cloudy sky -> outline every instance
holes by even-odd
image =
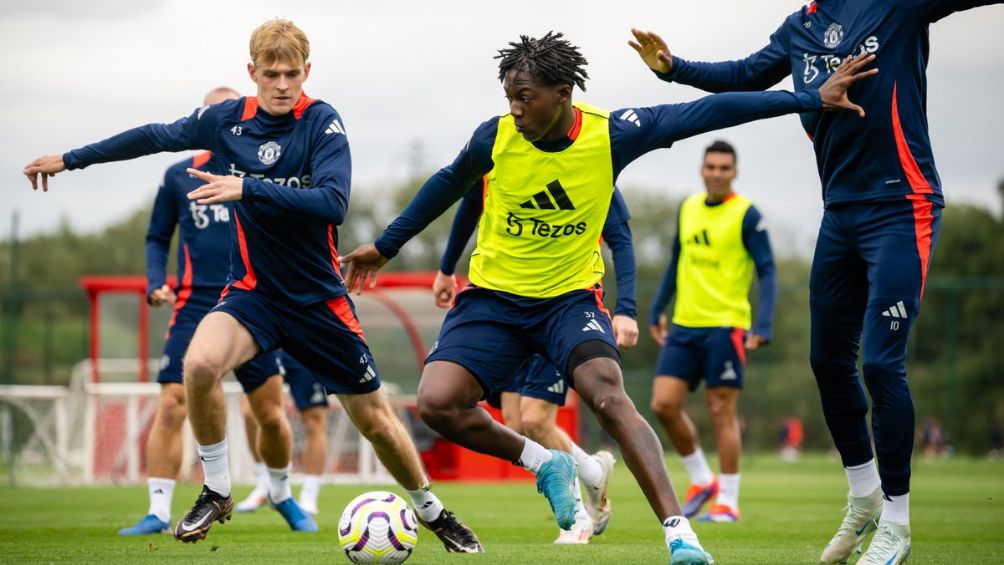
[[[538,36],[552,29],[564,32],[588,57],[591,80],[578,98],[609,109],[691,100],[701,95],[697,90],[657,82],[626,44],[631,26],[658,30],[681,57],[705,59],[737,58],[760,48],[787,14],[801,7],[797,0],[730,0],[697,2],[622,0],[617,2],[516,0],[501,2],[430,0],[309,1],[305,0],[221,2],[92,0],[75,4],[56,0],[0,0],[0,66],[7,77],[0,95],[0,118],[5,138],[0,158],[0,239],[9,236],[12,209],[20,213],[22,235],[54,230],[63,219],[81,229],[94,230],[151,200],[164,168],[181,157],[165,154],[56,176],[49,194],[33,193],[19,172],[33,157],[65,151],[142,123],[171,121],[190,112],[213,85],[230,85],[248,94],[255,92],[245,70],[250,30],[269,17],[287,17],[302,27],[311,39],[313,70],[305,89],[311,96],[329,101],[344,117],[354,157],[354,199],[366,198],[372,188],[407,177],[419,161],[429,170],[450,162],[479,122],[507,110],[492,55],[521,33]],[[997,211],[1001,207],[994,186],[1004,175],[1004,5],[956,14],[931,27],[929,118],[936,155],[948,202],[981,202]],[[739,190],[754,199],[771,222],[781,251],[805,251],[810,247],[822,210],[812,148],[793,115],[682,141],[672,149],[653,153],[632,164],[621,176],[620,184],[679,196],[701,188],[698,171],[702,148],[717,136],[733,141],[741,154]]]

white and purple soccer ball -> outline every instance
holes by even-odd
[[[393,564],[404,562],[410,555],[417,542],[418,536],[418,522],[411,508],[402,498],[390,492],[382,491],[371,491],[356,497],[346,507],[339,522],[339,542],[348,559],[354,563],[370,563]]]

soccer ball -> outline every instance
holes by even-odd
[[[339,541],[349,560],[355,563],[379,563],[394,564],[404,562],[410,555],[417,542],[418,532],[418,523],[412,510],[402,498],[390,492],[382,491],[371,491],[356,497],[346,507],[339,522]]]

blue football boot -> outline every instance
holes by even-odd
[[[300,508],[293,497],[290,497],[278,504],[272,503],[275,510],[280,513],[287,522],[293,531],[306,532],[314,532],[318,531],[318,526],[312,517]]]
[[[119,530],[117,535],[130,536],[136,535],[157,534],[164,533],[170,531],[171,525],[169,521],[163,521],[153,514],[149,514],[142,519],[133,526]]]
[[[568,453],[551,449],[552,459],[542,465],[538,470],[536,475],[538,492],[544,494],[550,505],[560,529],[569,530],[575,522],[575,514],[577,505],[576,494],[574,490],[575,466],[573,458]]]

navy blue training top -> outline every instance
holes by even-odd
[[[764,90],[791,74],[796,91],[818,88],[844,59],[862,52],[875,53],[879,75],[861,81],[849,90],[849,98],[867,112],[863,120],[852,112],[802,113],[801,122],[814,145],[824,204],[901,199],[905,196],[926,198],[943,206],[941,181],[936,170],[926,115],[927,65],[929,54],[929,24],[955,12],[983,5],[1000,4],[1003,0],[818,0],[787,17],[770,38],[769,45],[742,60],[710,63],[688,61],[674,56],[670,73],[655,73],[664,80],[678,82],[713,92]]]
[[[247,97],[201,108],[172,124],[152,124],[129,130],[105,140],[64,154],[67,169],[79,169],[95,163],[124,160],[159,152],[205,149],[213,152],[207,168],[214,173],[234,175],[243,178],[242,200],[233,203],[232,244],[229,279],[237,288],[252,289],[298,304],[309,304],[346,294],[338,263],[337,228],[345,219],[350,193],[351,161],[345,129],[338,113],[328,104],[302,95],[291,112],[275,117],[258,108],[257,97]]]

